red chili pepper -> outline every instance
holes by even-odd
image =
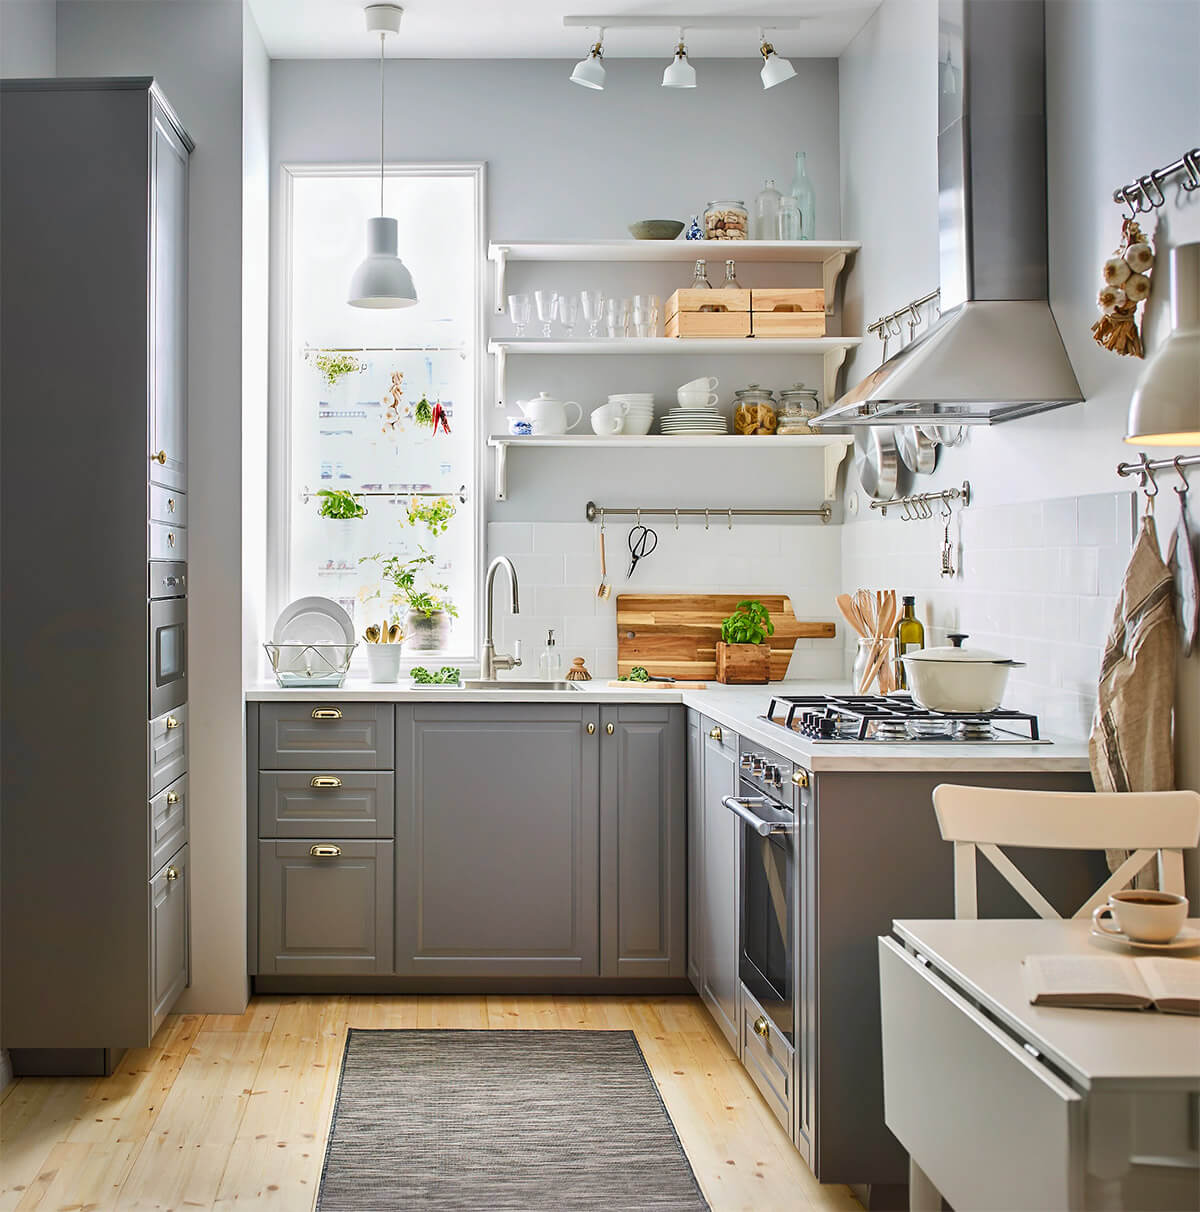
[[[432,429],[435,436],[440,426],[446,435],[450,435],[450,429],[446,413],[440,401],[434,404],[432,416]]]

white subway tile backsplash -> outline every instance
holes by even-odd
[[[491,555],[504,554],[511,557],[516,554],[533,551],[533,523],[499,523],[493,522],[488,524],[488,548]]]

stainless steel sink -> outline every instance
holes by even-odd
[[[575,682],[563,680],[508,679],[476,679],[462,681],[463,689],[474,690],[544,691],[567,692],[577,691],[578,687]]]

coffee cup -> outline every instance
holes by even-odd
[[[695,391],[698,392],[703,391],[708,392],[715,391],[719,384],[719,379],[713,376],[708,376],[695,379],[679,386],[679,390],[689,392]]]
[[[1130,941],[1148,943],[1168,943],[1178,935],[1187,917],[1188,899],[1180,894],[1153,890],[1127,889],[1112,894],[1105,905],[1098,907],[1093,913],[1093,924],[1102,933],[1114,936],[1124,935]],[[1111,920],[1116,928],[1106,924]]]
[[[680,388],[676,392],[678,405],[685,409],[705,409],[714,407],[720,398],[715,392],[687,390]]]
[[[598,436],[609,436],[619,434],[623,432],[628,406],[613,402],[595,408],[590,415],[591,428]]]

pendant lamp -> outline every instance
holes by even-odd
[[[352,306],[371,309],[402,308],[415,305],[418,300],[411,274],[398,257],[398,227],[396,219],[384,216],[384,58],[385,40],[388,33],[398,33],[403,10],[400,6],[391,4],[371,4],[364,9],[368,32],[378,32],[380,37],[380,215],[367,220],[367,255],[354,272],[348,292],[348,303]]]

